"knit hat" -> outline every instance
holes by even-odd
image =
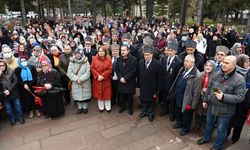
[[[41,47],[37,45],[38,46],[36,46],[32,49],[34,50],[32,51],[37,50],[40,54],[42,51]]]
[[[216,49],[216,53],[219,52],[224,52],[227,56],[229,52],[229,50],[226,46],[220,45],[222,46],[217,46]]]
[[[152,46],[153,44],[153,40],[148,36],[144,38],[143,41],[143,45]]]
[[[185,43],[186,48],[192,48],[196,49],[197,42],[196,44],[196,42],[191,40],[187,40]]]
[[[76,51],[75,49],[74,54],[78,54],[77,53],[81,54],[82,57],[84,54],[83,50],[80,48],[76,48]]]

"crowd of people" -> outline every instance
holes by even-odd
[[[156,108],[161,109],[159,116],[164,116],[168,113],[170,121],[175,121],[174,129],[180,128],[180,137],[192,131],[204,136],[196,143],[200,145],[209,142],[211,138],[213,129],[217,127],[217,136],[215,145],[210,149],[221,150],[233,128],[232,142],[236,143],[240,139],[240,135],[250,107],[250,72],[249,68],[250,42],[250,34],[246,34],[242,39],[234,27],[226,29],[220,24],[213,26],[182,26],[164,19],[154,19],[150,26],[144,19],[135,17],[136,18],[111,18],[106,22],[98,22],[95,27],[90,19],[80,22],[56,23],[52,21],[32,20],[24,29],[17,25],[10,29],[9,24],[5,23],[0,32],[1,57],[0,62],[0,99],[11,125],[15,126],[16,122],[25,123],[24,113],[28,113],[28,117],[41,116],[52,118],[63,116],[65,112],[64,106],[74,101],[77,106],[77,114],[88,113],[88,106],[92,100],[97,100],[98,108],[101,114],[105,111],[111,113],[112,108],[115,104],[120,107],[119,114],[127,110],[129,115],[133,115],[135,107],[133,97],[136,92],[136,88],[140,89],[139,97],[141,113],[138,118],[148,117],[148,121],[152,122],[156,116]],[[37,103],[36,96],[41,97],[41,103]]]

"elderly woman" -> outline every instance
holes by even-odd
[[[91,66],[91,71],[93,75],[92,91],[93,97],[97,99],[98,103],[98,107],[100,112],[103,112],[105,108],[108,111],[106,112],[111,112],[111,98],[112,94],[111,85],[112,63],[112,62],[107,50],[104,46],[100,46],[98,49],[97,55],[93,58]]]
[[[34,117],[34,110],[37,116],[39,116],[41,115],[38,109],[39,108],[36,104],[35,106],[34,98],[30,92],[28,91],[33,91],[32,86],[34,86],[36,84],[37,78],[37,74],[36,70],[34,66],[30,66],[25,56],[23,56],[18,59],[18,66],[15,70],[16,75],[18,80],[19,90],[21,94],[21,101],[23,105],[25,111],[29,112],[29,117],[32,118]]]
[[[47,55],[50,60],[52,67],[53,68],[57,70],[58,70],[59,62],[60,53],[57,47],[58,46],[53,45],[50,49],[50,54]]]
[[[235,43],[231,48],[229,52],[230,52],[231,55],[238,56],[240,54],[244,54],[245,53],[243,48],[241,44],[242,43]]]
[[[83,112],[84,114],[88,113],[88,105],[90,101],[92,96],[91,89],[90,70],[90,66],[87,57],[84,55],[82,50],[80,49],[76,49],[76,50],[74,53],[73,57],[70,58],[70,61],[67,73],[67,75],[72,82],[72,96],[75,101],[76,101],[78,108],[78,109],[77,113],[79,114]]]
[[[18,89],[17,84],[18,81],[16,76],[13,70],[8,67],[7,68],[7,63],[2,60],[0,60],[0,97],[3,103],[9,120],[12,126],[14,126],[16,122],[16,117],[12,109],[12,105],[14,106],[17,116],[18,121],[22,124],[26,123],[25,122],[23,116],[23,114],[20,102]]]
[[[210,82],[213,75],[215,71],[216,67],[214,61],[210,60],[209,60],[205,63],[204,68],[205,71],[202,72],[200,77],[202,90],[201,91],[201,97],[198,103],[197,110],[196,108],[195,115],[195,122],[194,126],[193,131],[198,132],[202,135],[205,127],[206,117],[206,109],[202,107],[202,102],[203,96],[205,93],[208,87],[209,83]]]
[[[241,132],[245,122],[248,110],[250,107],[250,93],[249,89],[250,81],[250,68],[249,70],[250,65],[249,60],[249,56],[248,56],[244,54],[240,54],[237,58],[237,62],[236,71],[242,75],[246,80],[247,88],[247,92],[245,98],[243,102],[236,105],[236,109],[234,115],[231,120],[230,123],[228,130],[228,136],[229,136],[232,129],[233,128],[232,142],[235,143],[240,139]]]
[[[43,113],[46,117],[50,118],[54,118],[63,115],[65,111],[64,108],[63,100],[62,96],[63,96],[62,90],[59,90],[60,86],[61,88],[60,81],[60,75],[55,69],[51,68],[50,63],[46,61],[42,61],[41,63],[42,67],[42,71],[38,73],[37,81],[37,85],[46,89],[40,92],[39,93],[39,94],[42,99],[42,104],[43,102],[42,109]]]

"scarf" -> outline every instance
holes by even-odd
[[[21,63],[20,57],[18,60],[18,64],[21,69],[21,74],[20,75],[22,79],[22,81],[32,81],[33,79],[31,71],[29,67],[28,68],[28,64],[27,66],[23,66]]]

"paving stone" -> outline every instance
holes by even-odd
[[[24,144],[23,137],[22,136],[20,137],[14,137],[14,138],[3,141],[0,142],[0,146],[1,146],[5,149],[7,150],[13,148],[20,146]]]
[[[162,143],[163,141],[159,136],[155,135],[149,135],[151,136],[147,136],[143,138],[141,138],[141,139],[134,142],[120,147],[121,150],[145,150],[150,148],[154,146]]]
[[[131,128],[135,126],[135,124],[131,122],[129,122],[127,123],[113,127],[105,130],[101,131],[102,135],[106,138],[110,138],[110,137],[114,136],[127,132],[131,130]]]
[[[49,129],[43,129],[41,130],[40,130],[27,134],[24,135],[24,143],[29,143],[33,141],[38,141],[38,140],[46,138],[50,136],[50,132]]]
[[[59,134],[61,133],[70,131],[76,129],[81,128],[85,126],[89,126],[90,125],[101,121],[99,117],[97,116],[93,116],[95,117],[87,118],[71,122],[67,124],[59,125],[61,126],[51,128],[50,131],[51,129],[51,134],[54,135]]]
[[[32,142],[27,144],[22,145],[22,146],[11,149],[12,150],[41,150],[39,141],[34,141],[36,142]]]
[[[63,134],[57,134],[59,135],[48,137],[50,138],[42,139],[41,142],[42,148],[48,147],[52,145],[63,143],[67,143],[69,142],[71,138],[87,135],[94,132],[99,131],[105,128],[104,127],[102,124],[97,123],[89,126],[83,127],[72,131],[61,133]]]

